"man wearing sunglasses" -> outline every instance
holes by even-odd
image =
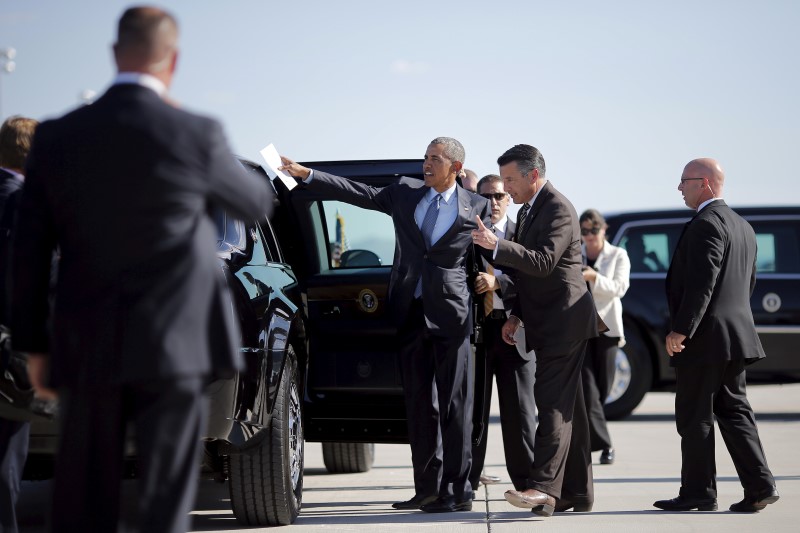
[[[532,465],[535,428],[535,405],[533,394],[535,363],[532,351],[528,352],[520,345],[514,346],[503,341],[502,328],[512,309],[516,295],[514,283],[507,272],[494,267],[481,258],[482,271],[478,273],[475,282],[476,292],[483,295],[483,343],[476,345],[476,389],[483,387],[484,406],[476,406],[473,420],[476,427],[488,427],[489,412],[492,390],[492,378],[496,375],[506,467],[515,489],[522,491],[527,488],[526,483]],[[480,179],[477,189],[480,195],[489,200],[491,209],[491,229],[499,239],[510,239],[516,231],[516,224],[507,217],[510,196],[505,191],[502,178],[494,173]],[[489,483],[500,482],[499,478],[482,475],[487,445],[488,435],[485,431],[478,444],[473,445],[473,460],[470,479],[473,489],[477,488],[478,482]]]

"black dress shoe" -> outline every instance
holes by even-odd
[[[461,511],[472,511],[472,499],[460,502],[458,502],[451,498],[439,498],[434,501],[421,506],[420,510],[430,513],[456,512]]]
[[[615,459],[615,452],[614,448],[606,448],[602,450],[600,458],[600,464],[604,464],[609,465],[614,463]]]
[[[593,502],[565,499],[567,498],[557,499],[554,509],[554,512],[564,512],[571,509],[575,512],[591,512],[593,506]]]
[[[679,496],[669,500],[662,500],[654,502],[654,506],[663,510],[670,511],[688,511],[696,509],[700,511],[716,511],[718,507],[717,502],[715,498],[688,498],[683,496]]]
[[[485,485],[496,484],[501,482],[501,478],[497,476],[481,475],[479,479],[480,483],[481,483]]]
[[[420,509],[424,505],[436,501],[437,497],[435,496],[430,496],[424,497],[415,495],[413,498],[407,501],[393,503],[392,506],[394,509],[405,510],[416,510]]]
[[[729,509],[733,512],[738,512],[753,513],[764,509],[769,504],[775,503],[780,497],[776,488],[772,486],[772,488],[750,496],[746,495],[742,501],[732,504]]]

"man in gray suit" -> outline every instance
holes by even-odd
[[[671,329],[665,340],[665,347],[676,373],[675,420],[681,439],[682,464],[680,492],[674,499],[655,501],[654,506],[667,511],[717,510],[717,501],[714,426],[715,418],[744,490],[744,499],[729,506],[732,512],[758,512],[780,498],[759,437],[754,414],[746,396],[746,366],[766,357],[754,324],[750,302],[756,279],[756,236],[752,227],[723,201],[724,172],[716,160],[704,158],[691,161],[684,169],[678,189],[682,194],[686,205],[697,212],[685,227],[676,247],[666,280]]]
[[[165,100],[177,62],[177,23],[171,15],[155,7],[128,8],[120,19],[114,52],[119,75],[98,101],[38,127],[30,154],[20,207],[12,263],[14,278],[12,324],[14,349],[29,353],[29,375],[38,395],[48,395],[47,370],[62,402],[62,427],[56,466],[51,519],[53,532],[115,531],[118,525],[125,430],[129,422],[135,425],[139,475],[139,531],[186,532],[197,486],[199,445],[208,414],[203,389],[209,375],[241,368],[237,347],[239,337],[229,309],[230,301],[214,247],[216,233],[210,213],[218,206],[242,218],[260,218],[271,213],[275,193],[270,184],[246,172],[233,157],[218,121],[180,110]],[[52,346],[47,332],[49,280],[53,248],[60,256],[53,320]]]
[[[473,448],[473,462],[470,480],[474,489],[479,483],[497,483],[500,479],[482,474],[487,447],[488,437],[487,431],[494,376],[496,376],[506,465],[512,483],[517,490],[524,490],[533,460],[534,437],[536,425],[535,416],[535,404],[533,396],[535,361],[533,351],[525,351],[525,347],[508,344],[502,339],[502,327],[505,323],[516,299],[517,293],[511,273],[495,267],[481,257],[482,268],[475,281],[475,291],[483,295],[482,316],[483,342],[476,345],[476,387],[483,387],[483,395],[477,394],[485,399],[474,414],[474,421],[485,429],[480,440]],[[491,220],[493,233],[501,239],[512,239],[516,230],[516,225],[506,214],[511,197],[505,192],[502,177],[490,173],[478,182],[477,189],[480,195],[489,200],[492,209]]]
[[[396,509],[421,509],[427,512],[447,512],[471,510],[473,491],[470,484],[473,383],[470,338],[472,326],[472,298],[467,275],[472,230],[477,227],[476,217],[490,223],[490,210],[486,200],[457,186],[456,177],[463,164],[465,154],[462,144],[453,138],[439,137],[429,143],[423,164],[424,182],[407,178],[383,188],[376,188],[304,167],[283,156],[283,169],[331,198],[365,208],[385,212],[393,218],[396,236],[396,245],[388,295],[389,311],[398,327],[399,353],[414,471],[415,495],[411,500],[394,504]]]
[[[472,234],[476,244],[495,252],[494,264],[511,268],[518,295],[511,315],[503,327],[503,338],[513,344],[516,330],[524,324],[527,349],[535,349],[537,363],[534,393],[539,419],[534,448],[534,460],[527,482],[527,491],[509,490],[504,496],[513,505],[531,510],[541,516],[550,516],[555,511],[589,511],[594,502],[588,422],[582,393],[581,370],[587,340],[598,335],[598,316],[592,298],[583,279],[578,216],[573,206],[545,177],[545,162],[539,150],[530,145],[515,145],[497,160],[505,186],[515,203],[521,204],[514,241],[499,239],[487,228],[481,227]]]

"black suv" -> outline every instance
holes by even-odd
[[[624,329],[627,344],[618,352],[616,383],[605,406],[607,418],[618,419],[629,415],[649,390],[667,389],[674,384],[675,376],[664,348],[664,340],[669,330],[669,317],[665,289],[666,273],[683,226],[694,213],[688,209],[619,213],[605,216],[609,227],[607,237],[611,243],[626,249],[631,261],[631,286],[622,300]],[[733,209],[751,224],[755,231],[758,245],[756,286],[751,299],[751,307],[757,329],[767,357],[747,368],[748,383],[783,383],[800,381],[800,355],[796,349],[800,344],[800,206],[781,207],[746,207]]]

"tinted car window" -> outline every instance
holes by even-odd
[[[395,247],[395,233],[392,219],[384,213],[365,209],[340,202],[327,200],[321,202],[328,239],[328,268],[332,269],[343,268],[391,266]]]
[[[674,250],[684,224],[663,224],[658,226],[638,226],[627,229],[620,240],[619,245],[627,251],[631,262],[631,273],[666,273]]]
[[[794,221],[788,223],[784,221],[760,221],[754,220],[750,222],[756,233],[758,249],[757,260],[757,272],[775,274],[800,274],[800,222]]]

